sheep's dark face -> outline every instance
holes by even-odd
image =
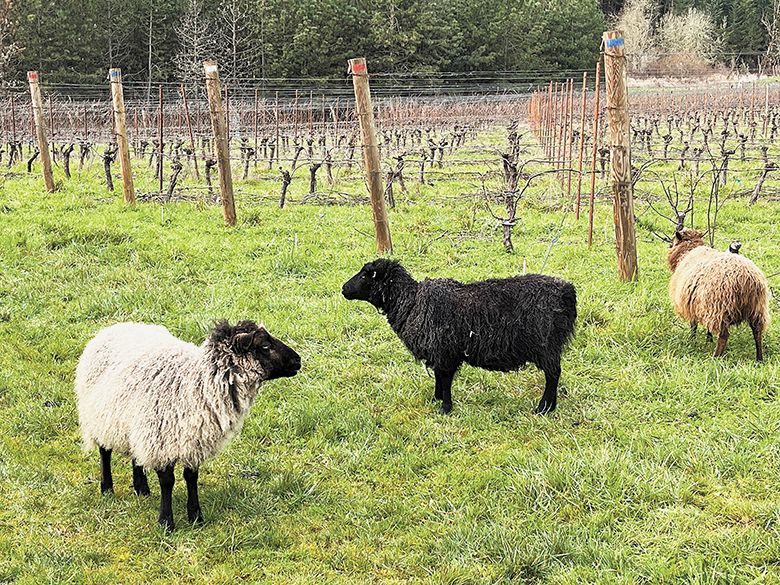
[[[378,259],[364,265],[362,269],[343,285],[342,290],[343,296],[348,300],[361,300],[369,302],[375,306],[381,308],[382,304],[382,292],[385,279],[392,265],[391,261],[383,259]]]
[[[262,325],[258,326],[251,322],[243,321],[236,325],[234,334],[231,341],[231,345],[237,354],[250,357],[260,365],[265,373],[263,378],[267,380],[284,377],[290,377],[296,375],[301,367],[301,360],[299,355],[287,345],[270,335]]]

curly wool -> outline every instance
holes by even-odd
[[[545,370],[559,363],[561,351],[572,336],[576,314],[576,295],[574,287],[564,280],[536,274],[464,284],[452,279],[428,279],[416,282],[400,264],[393,263],[382,294],[382,306],[391,327],[413,355],[432,367],[453,371],[463,362],[489,370],[512,371],[530,362]]]
[[[161,469],[178,462],[192,468],[220,452],[234,434],[238,432],[266,374],[258,362],[249,357],[236,355],[219,327],[200,347],[176,338],[165,327],[136,323],[124,323],[104,328],[87,345],[78,363],[76,377],[79,416],[85,450],[97,446],[131,455],[138,465],[148,469]]]
[[[669,287],[670,297],[677,314],[688,321],[701,323],[707,330],[716,335],[731,326],[744,322],[754,323],[761,332],[770,322],[768,282],[764,274],[753,262],[741,255],[718,251],[706,245],[699,230],[685,229],[680,232],[680,241],[669,250],[667,261],[669,267],[673,272]]]

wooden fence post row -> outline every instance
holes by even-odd
[[[614,200],[613,207],[619,278],[624,281],[636,280],[638,276],[630,145],[630,120],[628,111],[626,82],[627,76],[623,34],[619,31],[608,31],[603,34],[604,58],[610,154],[610,179]],[[571,196],[571,175],[573,168],[574,97],[573,78],[560,83],[550,81],[549,85],[533,93],[529,106],[532,130],[537,137],[547,159],[554,169],[564,170],[566,175],[559,177],[562,187],[565,179],[567,196]],[[600,97],[601,63],[599,58],[595,73],[588,221],[587,245],[592,246],[595,194],[596,162],[600,130]],[[574,205],[576,219],[580,217],[586,115],[587,73],[583,72],[580,101],[579,148],[577,166],[578,178]]]
[[[374,122],[373,104],[371,98],[366,62],[364,58],[349,59],[349,71],[352,76],[356,102],[356,111],[361,127],[363,157],[370,194],[377,246],[380,253],[386,253],[393,252],[388,219],[384,198],[379,153]]]
[[[43,169],[43,174],[46,190],[51,193],[55,191],[55,186],[53,178],[50,153],[48,146],[46,126],[46,122],[43,111],[42,100],[39,82],[39,76],[37,71],[28,71],[27,75],[31,96],[31,102],[34,121],[34,126],[38,147]]]
[[[229,156],[229,147],[227,136],[225,113],[223,109],[218,68],[216,61],[203,61],[206,78],[206,84],[210,110],[210,115],[214,137],[214,148],[218,166],[220,187],[224,218],[226,225],[232,226],[236,224],[236,216],[233,193],[232,177]]]

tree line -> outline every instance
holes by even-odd
[[[202,78],[201,60],[218,58],[223,76],[232,81],[260,78],[343,77],[349,57],[366,56],[373,71],[422,73],[488,71],[569,70],[591,68],[597,58],[601,33],[627,8],[621,0],[481,0],[57,0],[0,0],[0,84],[21,83],[26,70],[39,70],[50,83],[103,83],[108,66],[121,67],[128,82],[193,81]],[[773,0],[641,0],[650,4],[651,27],[659,26],[665,14],[682,13],[693,6],[711,18],[718,49],[714,58],[724,61],[765,52],[771,43],[766,21],[774,12]]]

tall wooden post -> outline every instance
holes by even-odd
[[[206,83],[210,109],[210,115],[214,137],[215,154],[217,161],[224,220],[227,225],[232,226],[236,224],[236,215],[233,194],[233,188],[228,145],[225,114],[223,109],[217,61],[204,61],[204,68],[206,76]]]
[[[627,76],[624,41],[622,31],[608,31],[603,34],[607,109],[607,122],[610,133],[610,171],[614,200],[613,204],[619,275],[621,280],[626,281],[635,280],[638,276],[633,194],[633,187],[631,177],[630,128],[626,83]]]
[[[55,188],[52,172],[50,153],[47,140],[46,123],[43,110],[41,93],[39,83],[38,71],[28,71],[27,76],[30,88],[35,130],[38,146],[40,159],[42,163],[45,186],[48,192],[54,192]]]
[[[392,245],[387,212],[384,199],[379,154],[374,123],[374,116],[369,84],[366,62],[364,58],[349,59],[349,70],[352,75],[354,89],[356,100],[356,111],[361,127],[363,158],[370,192],[373,218],[375,229],[377,246],[380,253],[392,252]]]
[[[123,185],[123,191],[124,199],[127,204],[133,204],[135,201],[135,197],[126,124],[126,116],[123,95],[123,90],[121,72],[120,68],[111,68],[109,71],[109,76],[111,87],[117,144],[119,152],[121,170]]]

